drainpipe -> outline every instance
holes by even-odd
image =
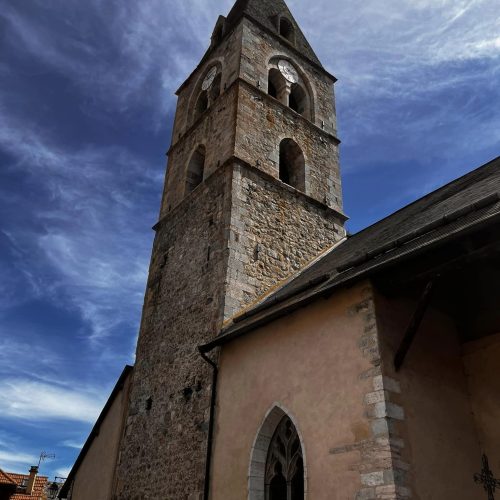
[[[211,399],[210,404],[209,425],[207,441],[206,464],[205,468],[204,491],[203,500],[209,500],[210,484],[210,478],[212,454],[214,419],[216,399],[216,395],[218,374],[218,369],[217,364],[213,361],[198,347],[198,350],[201,356],[212,368],[212,376]]]

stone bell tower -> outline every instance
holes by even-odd
[[[341,193],[333,86],[336,79],[323,68],[283,0],[238,0],[228,16],[218,18],[209,48],[200,63],[177,92],[178,101],[161,210],[154,243],[142,319],[130,403],[116,477],[116,499],[201,500],[204,482],[211,387],[211,369],[197,352],[197,346],[214,338],[225,322],[345,236]]]

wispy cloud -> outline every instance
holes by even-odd
[[[80,450],[83,446],[84,443],[81,443],[70,440],[66,440],[61,443],[61,445],[66,447]]]
[[[20,453],[12,450],[0,449],[0,464],[8,470],[13,469],[24,468],[23,472],[26,473],[28,469],[26,466],[30,464],[36,464],[38,461],[38,457],[27,453]]]
[[[84,391],[36,382],[27,379],[15,378],[9,378],[0,381],[0,417],[19,419],[30,421],[59,420],[65,420],[83,422],[94,422],[100,411],[105,398],[93,390]]]
[[[137,233],[135,204],[154,191],[159,192],[163,175],[160,169],[152,167],[122,147],[88,147],[71,149],[57,144],[45,133],[12,114],[0,103],[0,109],[3,113],[4,125],[0,129],[0,148],[9,153],[13,160],[6,168],[16,172],[23,172],[29,182],[33,182],[49,199],[41,208],[36,202],[22,201],[38,225],[31,228],[15,226],[3,232],[17,264],[16,275],[23,275],[32,294],[41,293],[56,300],[64,299],[80,310],[84,319],[92,324],[92,340],[99,340],[126,319],[117,313],[116,308],[123,307],[124,301],[136,310],[140,305],[146,276],[150,243],[136,238]],[[150,221],[154,221],[156,204],[149,200],[143,206],[150,210]],[[16,278],[10,270],[7,274],[5,287]],[[42,259],[36,263],[27,257],[34,252]],[[45,280],[47,266],[56,274]],[[114,229],[112,233],[108,229],[110,224]]]

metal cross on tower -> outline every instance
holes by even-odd
[[[488,494],[488,500],[494,500],[494,494],[497,488],[500,488],[500,480],[495,479],[489,465],[487,456],[483,453],[482,460],[482,472],[474,475],[474,481],[479,484],[482,484],[484,489]]]

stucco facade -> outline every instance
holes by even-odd
[[[276,405],[291,416],[301,436],[306,472],[307,498],[335,500],[354,498],[363,487],[362,479],[368,480],[369,474],[383,470],[383,461],[387,451],[380,420],[385,418],[376,414],[374,396],[383,386],[374,324],[373,293],[369,283],[362,283],[352,288],[344,290],[325,300],[321,300],[257,330],[251,334],[222,348],[219,365],[219,382],[211,496],[213,500],[259,498],[264,496],[249,497],[250,465],[252,448],[266,415]]]
[[[108,500],[113,497],[115,485],[115,472],[126,415],[128,408],[129,394],[132,377],[132,367],[127,366],[124,370],[79,455],[58,497],[70,500]]]

